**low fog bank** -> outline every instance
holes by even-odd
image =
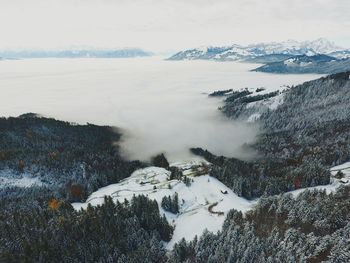
[[[83,124],[87,122],[102,125],[118,126],[124,133],[121,149],[127,158],[147,160],[153,155],[164,152],[171,161],[183,160],[190,157],[189,147],[201,147],[209,150],[216,154],[248,159],[252,154],[242,151],[241,145],[252,142],[257,134],[257,129],[253,126],[228,120],[216,109],[223,103],[217,98],[208,98],[207,94],[215,90],[267,87],[272,90],[284,85],[298,84],[319,77],[315,75],[275,75],[248,71],[258,65],[238,63],[219,63],[207,61],[165,61],[157,57],[149,58],[114,59],[38,59],[1,61],[0,66],[0,85],[3,99],[0,105],[1,116],[16,116],[28,112],[34,112],[59,119]]]
[[[220,111],[215,114],[208,114],[208,116],[204,116],[193,110],[187,117],[174,115],[168,117],[166,113],[159,112],[155,117],[160,121],[155,125],[152,121],[154,120],[144,119],[144,127],[137,127],[134,124],[132,130],[123,130],[123,138],[121,144],[121,148],[126,158],[131,159],[138,159],[147,161],[153,156],[160,153],[165,153],[166,157],[171,161],[184,161],[195,157],[188,150],[193,147],[200,147],[208,150],[215,154],[244,159],[249,159],[254,157],[255,153],[251,150],[246,149],[242,146],[246,143],[253,143],[258,132],[258,127],[255,125],[237,122],[230,120],[220,115]]]

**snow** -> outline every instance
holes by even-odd
[[[229,59],[236,60],[243,56],[248,56],[253,55],[251,52],[247,51],[244,47],[237,45],[232,45],[234,46],[226,47],[222,47],[223,50],[226,50],[224,51],[218,51],[218,52],[213,58],[217,60],[224,59]],[[187,58],[189,56],[193,56],[195,57],[199,55],[203,55],[207,53],[209,48],[204,46],[198,48],[194,50],[196,52],[192,52],[189,54],[187,54]]]
[[[342,170],[345,173],[350,173],[350,162],[346,162],[346,163],[333,167],[330,169],[332,173],[336,171]]]
[[[336,46],[334,43],[324,38],[320,38],[310,42],[306,42],[307,45],[311,48],[317,53],[322,54],[326,54],[344,49],[341,47]]]
[[[225,57],[223,56],[230,55],[226,57],[238,58],[238,56],[249,56],[254,54],[250,52],[245,49],[246,48],[241,46],[235,45],[234,45],[229,48],[229,49],[225,51],[220,53],[219,55]]]
[[[345,184],[349,182],[350,181],[346,178],[341,178],[340,181],[341,183]]]
[[[171,167],[176,167],[182,170],[183,171],[192,169],[194,166],[203,165],[209,165],[211,164],[204,159],[200,157],[193,157],[192,159],[184,161],[179,161],[171,163],[170,164]]]
[[[170,180],[170,172],[166,169],[155,167],[148,167],[136,171],[129,177],[116,184],[113,184],[102,188],[91,194],[85,203],[73,203],[72,205],[76,210],[85,209],[89,203],[94,206],[103,204],[104,200],[104,196],[111,196],[114,201],[123,202],[125,198],[129,200],[135,195],[145,195],[149,198],[157,201],[160,209],[160,213],[165,215],[169,223],[175,227],[171,241],[165,245],[167,249],[171,249],[175,243],[182,239],[191,240],[196,236],[201,235],[205,229],[212,232],[216,232],[221,229],[227,214],[231,209],[235,209],[244,212],[252,209],[259,200],[249,201],[243,198],[239,197],[230,189],[218,180],[208,175],[204,175],[195,177],[190,177],[193,181],[190,186],[186,186],[182,181],[176,179]],[[331,184],[305,188],[292,191],[287,193],[296,197],[305,190],[326,190],[328,193],[335,192],[340,185],[350,184],[350,162],[331,168],[332,175]],[[180,213],[177,215],[164,211],[161,206],[161,201],[164,196],[173,195],[177,193],[179,197]],[[185,171],[190,170],[192,166],[203,164],[201,160],[194,160],[187,162],[179,162],[171,164]],[[345,175],[344,179],[348,182],[342,184],[341,179],[337,179],[333,177],[341,169]],[[208,206],[217,203],[212,210],[216,212],[223,212],[223,215],[214,214],[208,211]],[[223,194],[226,190],[228,194]]]
[[[200,46],[202,47],[197,48],[198,51],[202,53],[206,53],[208,51],[208,47],[204,46]]]
[[[323,38],[320,38],[313,41],[308,41],[300,42],[292,40],[288,40],[280,43],[275,42],[267,43],[263,43],[247,46],[252,49],[256,48],[262,51],[266,54],[277,54],[279,53],[299,55],[304,54],[310,55],[321,54],[327,54],[338,51],[344,50],[344,48],[336,46],[335,44]]]
[[[113,200],[122,202],[125,198],[129,200],[135,195],[145,195],[149,198],[158,201],[160,212],[165,215],[169,223],[175,227],[173,237],[166,247],[170,250],[175,243],[184,238],[188,240],[192,239],[197,235],[201,235],[206,228],[209,231],[216,232],[220,230],[226,217],[227,212],[234,208],[243,212],[252,208],[256,201],[249,201],[236,195],[226,186],[216,179],[208,175],[192,177],[193,181],[190,186],[186,186],[182,181],[176,180],[169,180],[170,176],[170,172],[162,168],[153,167],[149,167],[135,171],[130,177],[123,180],[119,183],[106,186],[91,194],[85,203],[73,203],[72,205],[76,210],[85,209],[88,204],[95,205],[103,204],[104,196],[111,196]],[[180,213],[177,215],[164,211],[161,207],[161,201],[164,196],[173,195],[178,192],[180,208]],[[208,207],[216,202],[218,204],[213,207],[213,211],[225,213],[223,215],[212,214],[208,211]],[[178,167],[185,169],[193,164],[177,163]],[[221,193],[227,190],[227,194]]]
[[[284,61],[285,66],[286,65],[290,64],[295,62],[296,59],[295,58],[291,58]]]
[[[291,59],[288,59],[283,62],[284,64],[285,65],[290,67],[297,66],[298,66],[298,65],[302,67],[309,66],[313,64],[312,62],[299,62],[298,59],[294,58],[289,58]],[[310,55],[314,55],[312,54],[307,54],[308,56]]]
[[[249,122],[249,123],[257,121],[261,116],[261,114],[257,113],[253,113],[255,114],[250,115],[248,119],[247,118],[247,122]]]
[[[320,38],[313,41],[308,41],[300,42],[292,40],[288,40],[283,42],[276,42],[252,44],[245,46],[234,44],[230,46],[226,46],[216,47],[216,55],[207,59],[221,60],[225,60],[227,59],[237,61],[243,58],[256,57],[266,55],[279,54],[294,55],[292,56],[303,55],[312,56],[318,54],[327,54],[342,57],[350,57],[349,50],[348,50],[338,46],[324,38]],[[186,57],[187,58],[195,59],[203,55],[208,54],[208,47],[202,47],[196,49],[183,51],[185,52],[190,51],[190,56],[188,53]],[[213,49],[214,47],[209,47],[209,48]]]
[[[30,187],[37,185],[38,186],[42,186],[43,184],[39,178],[37,177],[33,177],[29,174],[26,174],[28,173],[18,175],[13,171],[9,169],[5,169],[0,171],[0,188],[11,187],[11,186],[16,187],[21,187],[25,188]]]
[[[285,59],[284,64],[287,66],[291,66],[289,67],[297,66],[297,62],[296,64],[297,60],[295,58],[291,58],[286,60]]]
[[[247,122],[250,123],[257,121],[261,116],[264,111],[265,110],[269,109],[270,110],[275,110],[277,109],[279,105],[283,104],[284,98],[284,93],[280,93],[280,94],[270,98],[259,101],[248,103],[245,107],[249,109],[254,109],[255,112],[250,115],[247,119]],[[266,93],[266,91],[259,93],[261,94]],[[253,96],[255,95],[254,93]]]
[[[282,93],[278,95],[269,99],[265,102],[265,105],[267,105],[269,109],[273,110],[277,109],[278,106],[282,104],[283,104],[284,98],[284,94]]]
[[[312,62],[300,62],[300,66],[303,67],[309,66],[313,64]]]
[[[279,105],[283,104],[284,98],[284,93],[281,93],[273,97],[262,100],[249,103],[246,106],[246,108],[255,108],[258,110],[265,107],[269,108],[271,110],[276,110]],[[266,92],[262,92],[259,94],[268,93]],[[254,93],[253,96],[255,95]]]
[[[231,209],[235,209],[244,212],[252,209],[259,200],[249,201],[240,197],[218,180],[208,175],[204,175],[195,177],[190,177],[193,181],[190,186],[186,186],[182,181],[176,180],[169,180],[170,176],[170,172],[166,169],[155,167],[149,167],[135,171],[130,177],[123,180],[119,183],[106,186],[91,194],[85,203],[73,203],[72,205],[76,210],[85,209],[89,203],[94,206],[102,204],[104,200],[104,196],[111,196],[113,200],[123,202],[125,198],[129,200],[135,195],[145,195],[158,202],[160,213],[165,215],[169,223],[175,227],[172,239],[166,245],[166,249],[171,249],[175,243],[182,239],[191,240],[196,236],[201,235],[205,229],[212,232],[216,232],[221,229],[227,214]],[[332,176],[330,184],[311,187],[295,190],[285,194],[292,194],[295,198],[301,193],[307,190],[326,190],[327,193],[335,192],[340,185],[350,185],[350,161],[341,165],[330,168]],[[177,215],[164,211],[161,207],[161,201],[164,196],[173,195],[177,192],[179,199],[180,213]],[[193,160],[189,162],[181,162],[173,163],[172,166],[176,166],[184,171],[189,170],[195,165],[203,164],[202,160]],[[225,213],[222,215],[214,214],[209,212],[208,206],[217,203],[212,209],[212,211]],[[344,174],[343,180],[333,177],[340,169]],[[228,194],[223,194],[226,190]]]
[[[226,57],[228,59],[237,60],[238,58],[238,56],[234,54],[232,54]]]
[[[290,193],[295,197],[306,190],[325,190],[328,194],[336,192],[337,188],[342,185],[350,185],[350,162],[346,162],[346,163],[333,167],[330,169],[332,177],[331,178],[331,183],[327,185],[322,185],[300,189],[289,192]],[[344,177],[340,179],[338,179],[334,177],[337,173],[338,171],[342,171],[344,173]]]
[[[330,53],[330,56],[334,57],[338,59],[346,59],[350,58],[350,50],[345,50],[341,51],[337,51],[332,53]]]
[[[316,53],[312,51],[308,50],[310,51],[307,51],[305,55],[308,56],[312,56],[316,55]]]
[[[340,183],[339,182],[335,182],[334,179],[331,179],[331,184],[325,185],[319,185],[319,186],[303,188],[295,190],[286,193],[289,193],[296,197],[303,192],[307,190],[326,190],[327,194],[331,193],[336,191],[336,190],[340,185]]]

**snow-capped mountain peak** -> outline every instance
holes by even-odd
[[[304,55],[311,56],[321,54],[332,55],[333,53],[342,52],[339,56],[346,56],[348,52],[344,55],[345,49],[336,45],[332,42],[324,38],[320,38],[315,40],[300,42],[293,40],[289,40],[281,42],[275,42],[252,44],[245,46],[234,44],[227,47],[202,47],[194,49],[182,51],[169,58],[171,60],[192,60],[199,59],[225,61],[237,61],[242,60],[246,61],[267,56],[270,62],[275,58],[272,57],[276,56],[276,60],[286,59],[289,56],[295,56]],[[337,54],[333,55],[337,57]]]
[[[335,44],[335,43],[328,40],[324,38],[320,38],[313,41],[305,42],[303,44],[314,50],[316,53],[323,54],[328,54],[337,51],[343,50],[345,49],[336,45]]]

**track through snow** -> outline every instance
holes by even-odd
[[[175,243],[184,238],[191,240],[197,235],[201,235],[204,230],[215,232],[220,230],[225,219],[227,212],[234,208],[243,212],[249,210],[256,202],[247,200],[236,195],[227,187],[216,179],[208,175],[193,177],[193,181],[190,186],[186,186],[182,181],[176,180],[167,180],[170,176],[170,172],[165,169],[156,167],[149,167],[135,171],[130,177],[123,180],[119,183],[106,186],[91,194],[85,203],[73,203],[72,205],[76,210],[85,209],[89,203],[93,205],[103,204],[104,196],[111,196],[113,200],[122,202],[126,199],[130,200],[135,195],[145,195],[158,202],[160,213],[165,215],[169,223],[176,227],[171,241],[167,244],[167,248],[171,249]],[[161,201],[164,196],[173,195],[177,192],[179,199],[180,213],[177,215],[164,211],[161,207]],[[215,211],[224,212],[224,215],[213,214],[208,211],[208,207],[216,202]],[[227,190],[227,194],[221,193]]]
[[[169,180],[170,172],[165,169],[156,167],[148,167],[136,171],[129,177],[116,184],[106,186],[91,194],[85,203],[73,203],[72,205],[76,210],[85,209],[89,203],[93,205],[103,204],[104,196],[111,196],[113,200],[122,202],[126,199],[130,200],[135,195],[145,195],[158,202],[160,213],[165,215],[169,223],[175,227],[172,239],[167,245],[167,249],[171,249],[175,243],[184,238],[189,241],[195,237],[201,235],[205,229],[212,232],[216,232],[220,230],[226,217],[228,211],[235,209],[244,212],[251,209],[259,200],[249,201],[236,195],[232,190],[216,179],[208,175],[193,177],[193,181],[190,186],[186,186],[182,181],[176,180]],[[180,209],[180,213],[177,215],[164,211],[161,206],[161,201],[164,196],[173,195],[178,192]],[[334,192],[342,184],[340,180],[332,177],[331,184],[300,189],[286,193],[295,196],[308,189],[326,190],[327,193]],[[350,184],[350,162],[330,169],[333,176],[341,169],[344,174],[344,179],[348,180],[346,184]],[[209,212],[209,207],[215,205],[215,212],[224,212],[223,216]],[[222,194],[225,190],[228,194]]]

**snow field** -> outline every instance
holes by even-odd
[[[201,235],[204,230],[215,232],[220,230],[225,219],[227,212],[234,208],[243,212],[249,210],[255,203],[255,201],[249,201],[236,195],[226,186],[216,179],[208,175],[193,177],[193,181],[190,186],[186,186],[181,180],[169,180],[170,176],[170,172],[163,168],[149,167],[136,171],[129,177],[119,183],[106,186],[91,194],[85,203],[73,203],[72,205],[76,210],[85,209],[89,203],[94,206],[102,204],[104,200],[104,196],[111,196],[114,201],[122,202],[126,199],[130,200],[135,195],[145,195],[149,198],[157,201],[160,209],[160,213],[165,215],[169,223],[175,227],[174,233],[171,241],[167,244],[167,248],[171,249],[174,244],[183,238],[189,240],[193,239],[196,235]],[[162,197],[177,193],[179,198],[180,213],[177,215],[164,211],[161,206]],[[215,203],[219,203],[212,209],[216,212],[223,212],[223,215],[214,214],[208,211],[208,207]],[[225,190],[228,194],[224,194]]]

